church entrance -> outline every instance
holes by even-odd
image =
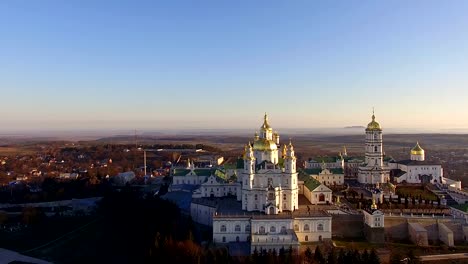
[[[322,192],[319,196],[319,200],[320,202],[324,202],[325,200],[325,196]]]
[[[420,178],[422,184],[430,183],[432,176],[426,175],[421,175]]]

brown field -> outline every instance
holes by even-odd
[[[11,147],[4,147],[0,146],[0,156],[6,156],[25,155],[31,155],[36,153],[37,151],[38,150],[30,147],[17,146]]]

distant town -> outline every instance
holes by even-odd
[[[235,138],[222,140],[223,136],[207,138],[174,137],[155,139],[132,136],[91,141],[41,141],[6,143],[0,146],[0,233],[0,246],[13,260],[64,263],[84,261],[166,260],[214,262],[343,263],[398,263],[414,261],[462,261],[466,257],[468,230],[468,192],[463,186],[468,153],[449,147],[438,153],[431,153],[422,142],[401,143],[408,147],[392,147],[387,151],[384,130],[373,113],[357,141],[336,137],[307,148],[301,145],[307,135],[285,138],[274,129],[266,113],[251,139]],[[124,250],[109,257],[108,253],[120,247]],[[326,150],[328,144],[337,152]]]

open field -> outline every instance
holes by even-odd
[[[37,150],[38,149],[29,147],[23,146],[3,147],[0,146],[0,156],[5,156],[24,155],[31,155],[37,152]]]

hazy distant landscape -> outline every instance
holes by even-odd
[[[207,130],[194,133],[183,131],[178,133],[160,132],[149,132],[137,133],[136,138],[133,134],[111,135],[101,137],[97,135],[75,136],[59,135],[47,137],[43,136],[0,136],[0,156],[33,153],[40,150],[42,146],[56,141],[61,144],[74,143],[89,145],[99,145],[103,144],[118,145],[126,144],[131,145],[137,144],[143,147],[158,144],[203,144],[217,147],[223,150],[221,154],[228,158],[240,156],[246,143],[253,140],[253,132],[240,130],[236,131],[225,131]],[[386,156],[391,157],[397,160],[408,159],[410,150],[418,140],[425,150],[427,160],[433,161],[442,164],[447,176],[461,179],[464,184],[468,184],[468,143],[468,134],[443,134],[425,133],[423,134],[384,134],[384,149]],[[290,138],[294,144],[300,164],[308,158],[316,156],[335,156],[346,147],[349,156],[363,157],[364,153],[364,137],[362,129],[357,129],[356,133],[341,134],[309,133],[305,131],[299,132],[280,134],[282,144],[288,143]]]

